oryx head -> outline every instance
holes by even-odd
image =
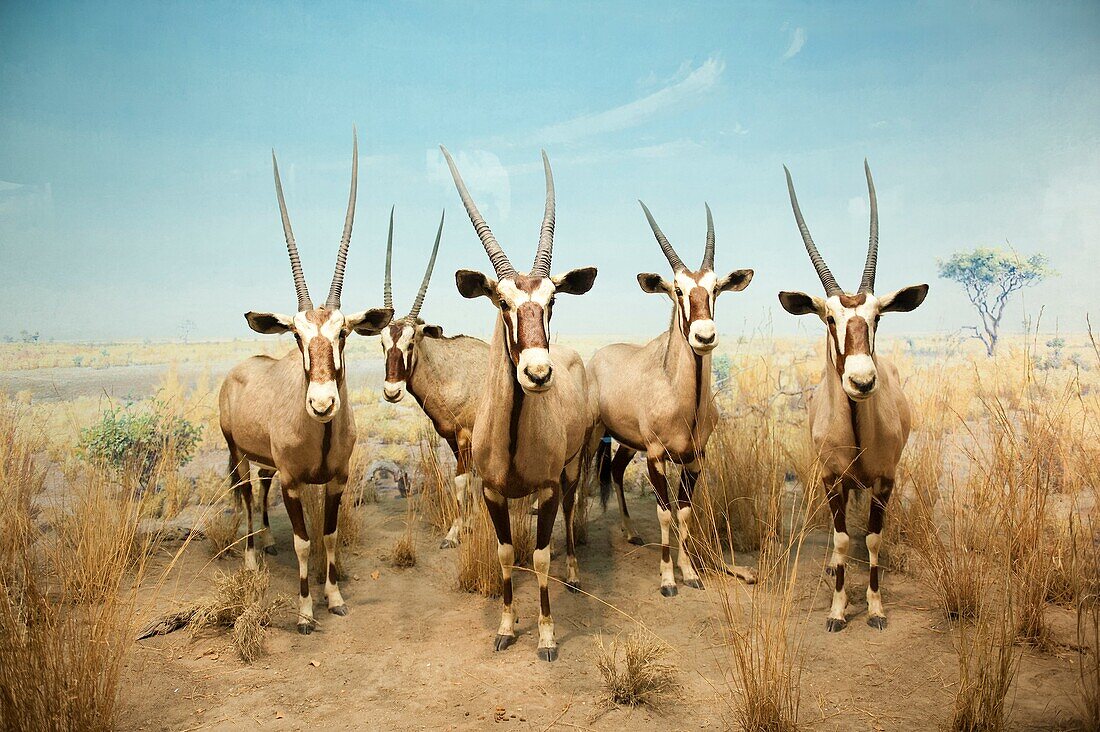
[[[923,303],[928,291],[928,284],[910,286],[882,296],[874,295],[878,242],[878,215],[876,194],[869,166],[865,160],[865,170],[870,200],[870,232],[868,249],[861,285],[855,294],[846,293],[841,289],[815,245],[800,210],[789,171],[784,167],[793,211],[807,251],[826,292],[825,299],[800,292],[779,292],[781,305],[792,315],[817,314],[828,327],[830,348],[843,389],[850,399],[858,401],[868,398],[875,392],[878,382],[874,352],[877,329],[881,315],[888,312],[909,312]]]
[[[417,361],[419,345],[423,337],[442,338],[442,327],[435,325],[427,325],[418,317],[434,267],[440,242],[444,219],[442,214],[433,249],[419,290],[411,309],[405,317],[391,322],[381,333],[382,346],[385,357],[385,377],[382,396],[389,402],[398,402],[403,398],[406,384],[414,369]],[[391,213],[388,238],[384,290],[384,303],[386,308],[393,309],[391,270],[393,231],[393,209]]]
[[[353,157],[351,189],[343,233],[327,301],[323,307],[314,308],[308,292],[284,199],[277,163],[272,152],[276,192],[298,300],[297,313],[293,316],[269,312],[247,312],[245,316],[251,329],[263,334],[293,333],[301,354],[304,375],[307,380],[305,407],[308,416],[322,423],[330,421],[341,408],[339,386],[344,376],[343,349],[346,336],[353,332],[363,335],[376,335],[391,320],[393,310],[389,307],[345,314],[341,310],[340,299],[347,254],[353,226],[357,179],[357,138],[353,143]]]
[[[680,332],[697,355],[705,355],[717,346],[718,340],[714,320],[716,298],[721,292],[742,290],[751,282],[754,272],[750,269],[735,270],[723,277],[718,277],[714,271],[714,252],[715,238],[713,220],[709,205],[705,204],[707,219],[707,234],[705,251],[701,267],[696,271],[691,271],[684,264],[655,221],[645,204],[639,201],[654,234],[673,270],[673,279],[671,283],[656,273],[641,273],[636,276],[642,289],[649,293],[664,293],[673,300]]]
[[[549,350],[550,324],[556,293],[584,295],[592,286],[598,271],[593,267],[576,269],[556,277],[550,275],[555,221],[555,200],[552,173],[546,153],[542,153],[546,183],[545,212],[533,266],[528,275],[518,274],[476,207],[448,151],[441,147],[463,203],[493,265],[496,280],[476,271],[462,270],[456,271],[456,282],[460,293],[466,298],[487,297],[497,306],[504,329],[506,350],[515,368],[517,382],[526,393],[542,392],[550,388],[554,375]]]

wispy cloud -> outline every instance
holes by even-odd
[[[455,162],[481,213],[490,221],[506,221],[510,213],[511,184],[509,171],[495,154],[484,150],[453,151]],[[445,159],[437,147],[426,150],[426,168],[429,180],[448,189],[453,195],[454,183]]]
[[[665,110],[688,102],[705,94],[715,86],[723,74],[725,66],[724,61],[712,56],[696,68],[682,66],[675,79],[650,94],[628,103],[604,111],[581,115],[537,130],[532,136],[539,144],[557,144],[634,127]]]
[[[804,27],[796,27],[792,32],[790,44],[782,56],[783,60],[788,60],[798,54],[802,49],[806,41],[806,33]]]

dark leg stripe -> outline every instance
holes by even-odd
[[[665,543],[662,547],[662,561],[667,562],[671,561],[671,555],[670,546]]]
[[[300,580],[300,596],[304,598],[309,596],[309,591],[308,578],[302,577]]]
[[[504,606],[510,606],[513,601],[513,590],[511,577],[503,581],[502,594],[502,598]]]
[[[879,582],[879,569],[878,565],[871,565],[869,575],[869,588],[874,592],[878,592]]]
[[[545,617],[547,617],[551,614],[549,598],[549,592],[548,587],[540,587],[540,604],[541,614]]]
[[[841,564],[836,567],[836,577],[835,590],[838,592],[842,591],[844,587],[845,565]]]
[[[284,500],[291,523],[294,535],[303,540],[308,540],[308,536],[305,523],[302,506],[300,498],[288,496],[284,487]]]
[[[338,525],[338,517],[342,496],[342,492],[338,494],[328,494],[326,491],[325,502],[325,509],[324,532],[328,536],[336,532]]]

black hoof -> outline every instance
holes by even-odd
[[[439,549],[450,549],[457,548],[458,542],[454,540],[450,539],[445,539],[440,542]]]
[[[884,630],[887,626],[887,618],[884,616],[869,616],[867,622],[867,624],[871,627],[877,630]]]
[[[702,589],[704,588],[703,584],[700,579],[685,579],[684,584],[689,587],[696,589]]]
[[[541,660],[548,662],[552,662],[558,659],[558,651],[556,647],[544,648],[538,648],[538,655]]]
[[[660,594],[665,597],[675,597],[678,593],[678,588],[674,585],[670,585],[668,586],[662,586],[660,589]]]
[[[515,643],[515,635],[500,635],[498,634],[495,639],[494,647],[494,651],[503,651]]]
[[[845,629],[847,623],[845,620],[832,618],[828,618],[826,622],[826,631],[832,633],[839,632]]]
[[[314,629],[314,625],[311,623],[298,623],[297,628],[299,634],[304,635],[310,635]]]
[[[264,552],[269,555],[274,556],[278,554],[277,548],[273,545],[270,545],[264,548]]]
[[[628,539],[628,543],[637,546],[645,546],[645,540],[639,536],[634,536],[629,538]]]
[[[346,616],[348,613],[348,609],[346,604],[342,604],[338,606],[328,608],[328,611],[333,614],[339,616]]]
[[[579,581],[574,582],[572,581],[566,581],[565,583],[566,587],[570,592],[575,593],[580,593],[581,589]]]

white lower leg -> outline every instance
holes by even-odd
[[[692,508],[688,506],[681,506],[678,510],[677,515],[679,531],[678,554],[678,563],[685,582],[697,582],[699,578],[693,567],[687,547],[690,539],[690,528],[692,516]]]
[[[298,620],[298,625],[312,624],[314,620],[311,597],[308,584],[308,567],[310,552],[310,540],[294,536],[294,546],[298,561],[300,584]]]
[[[510,544],[498,544],[498,558],[501,566],[502,576],[505,587],[505,595],[500,624],[498,630],[498,636],[514,636],[515,615],[512,604],[511,589],[512,568],[514,564],[514,547]]]
[[[548,588],[548,577],[551,559],[550,547],[534,550],[532,558],[540,589],[540,612],[538,620],[539,636],[538,648],[553,648],[557,646],[554,637],[554,625],[552,617],[549,611]]]
[[[850,541],[849,534],[842,532],[838,532],[834,530],[832,563],[837,572],[836,583],[840,587],[837,590],[834,584],[834,593],[829,618],[840,620],[844,621],[847,602],[846,587],[844,583],[844,569]]]
[[[869,583],[866,595],[868,607],[868,616],[873,617],[885,617],[878,584],[880,580],[880,573],[878,560],[881,541],[881,534],[875,533],[869,533],[866,537],[866,545],[868,550],[872,579]]]
[[[444,540],[447,543],[451,545],[458,545],[460,534],[464,525],[465,517],[465,507],[468,477],[465,473],[454,477],[454,494],[457,506],[457,512],[453,522]]]
[[[670,537],[672,518],[672,513],[670,509],[662,509],[658,504],[657,511],[661,531],[662,557],[660,565],[662,587],[675,587],[675,581],[670,552]]]
[[[334,531],[333,533],[324,535],[323,539],[327,557],[326,571],[325,594],[329,608],[337,608],[345,604],[338,586],[336,574],[336,553],[338,532]]]

